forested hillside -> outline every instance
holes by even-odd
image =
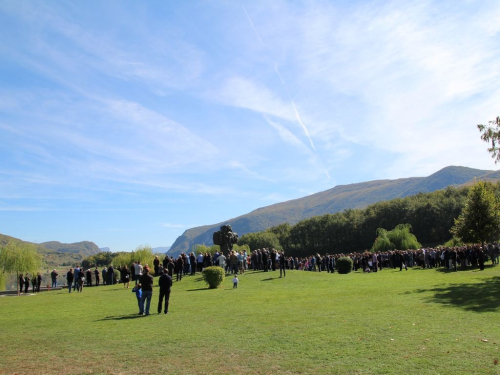
[[[450,230],[454,223],[454,219],[458,217],[465,203],[469,187],[455,188],[449,187],[444,190],[428,193],[422,193],[412,196],[374,204],[364,209],[355,209],[347,210],[341,213],[323,215],[303,220],[292,226],[285,224],[270,228],[263,232],[246,234],[239,239],[238,245],[248,244],[252,250],[261,247],[265,241],[271,241],[275,247],[283,248],[288,255],[304,256],[313,254],[362,252],[371,248],[375,240],[377,228],[383,228],[389,230],[393,229],[396,225],[409,223],[412,227],[412,231],[423,246],[434,246],[445,243],[452,238]],[[496,183],[495,188],[496,193],[500,198],[500,183]]]
[[[175,241],[169,253],[175,255],[183,251],[189,251],[193,244],[212,244],[212,234],[222,225],[228,223],[240,235],[253,232],[257,232],[284,223],[293,225],[305,219],[320,215],[338,213],[348,209],[364,208],[371,204],[397,198],[401,198],[421,193],[431,192],[451,186],[457,186],[473,182],[476,179],[491,181],[496,181],[500,179],[500,172],[480,170],[465,167],[449,166],[427,177],[418,177],[393,180],[382,180],[337,186],[331,189],[305,197],[260,208],[239,217],[215,224],[188,229]]]

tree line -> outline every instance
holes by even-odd
[[[408,224],[418,241],[425,247],[433,247],[450,241],[453,237],[450,232],[466,203],[470,187],[463,187],[459,188],[449,187],[445,189],[429,193],[420,193],[415,195],[377,203],[362,209],[349,209],[339,213],[322,215],[303,220],[294,225],[284,223],[261,232],[245,234],[239,238],[238,245],[247,244],[252,250],[265,247],[284,251],[291,256],[306,256],[314,253],[329,254],[360,252],[371,249],[382,227],[388,230],[395,228],[400,224]],[[495,184],[487,183],[489,187],[496,197],[500,197],[500,183]]]

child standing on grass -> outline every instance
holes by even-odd
[[[141,305],[142,291],[142,287],[140,283],[136,285],[132,290],[136,295],[137,300],[139,309],[139,315],[141,312],[141,308],[140,303]]]
[[[233,281],[233,289],[237,288],[238,286],[239,280],[237,276],[238,275],[235,275],[232,281]]]

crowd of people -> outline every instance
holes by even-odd
[[[28,294],[30,285],[31,283],[32,289],[32,293],[35,293],[40,292],[41,285],[42,281],[42,277],[40,272],[36,274],[33,273],[30,278],[29,273],[23,274],[21,273],[19,276],[19,282],[18,280],[19,285],[20,293],[23,293]]]
[[[161,261],[157,255],[153,262],[155,276],[159,276],[158,281],[159,290],[158,313],[168,314],[170,294],[174,275],[177,281],[181,281],[183,275],[194,275],[211,266],[219,266],[228,274],[233,275],[233,288],[237,288],[239,281],[237,275],[249,270],[266,272],[280,270],[280,277],[286,277],[286,270],[311,271],[335,273],[338,259],[344,257],[351,258],[354,271],[379,272],[385,268],[402,270],[414,267],[429,268],[443,268],[456,271],[476,267],[483,271],[486,262],[490,261],[494,265],[499,263],[500,247],[498,243],[484,245],[473,245],[454,247],[423,248],[416,250],[398,250],[378,252],[364,252],[344,254],[317,254],[306,257],[285,256],[284,252],[266,248],[253,250],[249,255],[246,251],[231,251],[225,256],[222,252],[198,254],[190,253],[189,255],[182,253],[176,258],[166,255]],[[143,266],[140,261],[135,261],[130,267],[120,266],[115,269],[111,266],[100,269],[98,267],[85,269],[78,266],[69,270],[66,275],[66,283],[69,293],[73,291],[83,292],[83,285],[92,286],[107,285],[112,285],[119,282],[128,290],[131,280],[134,284],[132,291],[136,296],[140,315],[150,315],[150,306],[153,292],[154,278],[147,263]],[[40,291],[42,276],[40,273],[31,277],[27,274],[18,276],[20,292],[27,293],[31,282],[33,293]],[[55,269],[50,274],[53,289],[57,287],[59,274]]]

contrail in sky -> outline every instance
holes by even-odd
[[[317,151],[315,147],[309,132],[305,125],[302,121],[296,106],[292,98],[285,82],[282,76],[279,71],[277,63],[275,61],[275,71],[279,78],[286,92],[294,110],[295,116],[298,122],[301,126],[303,128],[304,132],[308,139],[312,148],[316,153],[319,162],[322,166],[326,174],[329,179],[331,178],[328,171],[324,166],[317,154]],[[257,38],[262,45],[265,45],[256,28],[249,14],[246,9],[246,7],[242,4],[243,9],[248,20]]]
[[[256,35],[256,36],[260,42],[264,45],[264,43],[259,34],[257,30],[254,25],[252,20],[246,9],[246,7],[242,4],[243,9],[250,24]]]
[[[307,128],[302,121],[299,114],[295,104],[290,94],[286,84],[280,73],[278,67],[278,65],[275,61],[275,71],[279,77],[285,89],[293,107],[295,114],[297,120],[302,127],[306,135],[310,142],[312,148],[316,151],[316,149],[310,136],[309,132]]]

